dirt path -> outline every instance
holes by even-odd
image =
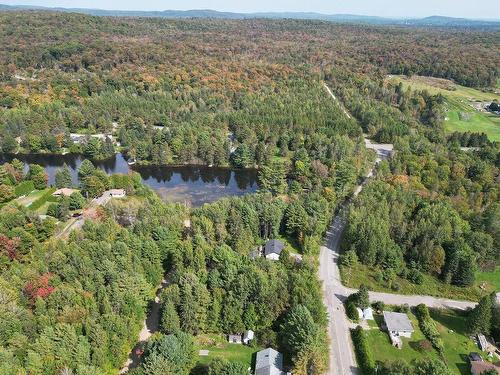
[[[159,327],[161,310],[160,298],[159,297],[164,288],[168,285],[166,279],[163,279],[156,293],[156,296],[150,305],[146,318],[143,323],[143,327],[139,334],[138,341],[137,343],[131,351],[127,360],[120,371],[120,374],[125,374],[130,370],[139,366],[141,361],[140,352],[143,346],[152,335],[154,333],[159,331]]]
[[[338,103],[345,115],[350,119],[353,118],[344,106],[333,93],[329,87],[323,81],[323,85],[326,89],[329,94],[334,100],[334,101]]]

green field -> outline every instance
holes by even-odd
[[[402,82],[405,88],[410,87],[417,90],[426,90],[432,94],[441,94],[446,98],[447,106],[445,125],[447,132],[457,131],[462,132],[468,131],[475,132],[484,132],[493,141],[500,141],[500,116],[483,111],[479,111],[471,105],[475,102],[490,102],[495,99],[500,101],[500,96],[492,91],[482,91],[477,89],[461,86],[447,80],[429,77],[415,76],[409,78],[405,76],[391,76],[390,80],[397,83]]]
[[[230,362],[238,362],[243,363],[249,367],[251,367],[253,357],[255,353],[263,348],[253,348],[246,345],[238,344],[230,344],[224,336],[218,335],[203,335],[196,338],[195,348],[197,355],[200,350],[209,350],[208,356],[197,356],[197,366],[208,365],[214,358],[218,357],[223,358]]]
[[[394,281],[398,284],[399,288],[394,290],[384,282],[380,283],[377,279],[377,270],[371,267],[358,263],[349,270],[341,266],[341,276],[343,284],[349,287],[356,288],[363,284],[367,286],[370,290],[375,291],[413,295],[420,295],[424,290],[426,295],[462,300],[478,301],[483,296],[496,290],[491,284],[487,284],[484,290],[480,288],[478,283],[470,287],[460,287],[444,283],[433,277],[425,274],[423,284],[419,285],[411,283],[407,280],[397,276]],[[481,274],[483,278],[489,278],[493,279],[497,277],[494,272]]]
[[[477,272],[476,275],[476,282],[479,286],[482,283],[486,283],[487,288],[491,289],[495,291],[500,291],[500,267],[498,267],[492,272]]]
[[[444,358],[440,358],[445,361],[450,369],[456,374],[466,375],[470,374],[467,357],[470,352],[480,352],[475,343],[469,338],[465,332],[465,313],[452,310],[435,309],[431,309],[431,316],[435,321],[444,344]],[[410,339],[406,338],[402,338],[403,344],[403,349],[398,349],[392,346],[388,333],[377,328],[367,330],[367,338],[375,360],[382,363],[396,359],[403,359],[409,362],[424,358],[439,358],[438,354],[433,348],[421,349],[420,343],[425,337],[418,326],[418,322],[413,313],[408,313],[409,317],[415,330]],[[383,319],[381,315],[374,315],[379,327]],[[486,359],[485,354],[482,358]]]
[[[20,198],[14,200],[21,205],[28,207],[29,207],[36,201],[42,197],[49,189],[45,189],[43,190],[34,190],[25,196],[24,196]]]

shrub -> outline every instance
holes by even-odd
[[[410,269],[407,274],[406,277],[409,281],[415,284],[420,285],[423,283],[424,279],[423,274],[419,271],[415,269]]]
[[[373,303],[372,306],[376,311],[384,311],[385,307],[385,303],[381,301],[377,301]]]
[[[424,351],[428,351],[432,349],[432,343],[428,340],[420,340],[418,344],[419,350]]]
[[[56,189],[52,188],[50,189],[48,189],[42,196],[32,203],[29,207],[30,210],[36,210],[38,209],[44,204],[52,198],[52,195]]]
[[[348,302],[346,306],[346,314],[350,320],[356,323],[359,321],[359,316],[358,311],[354,303],[352,302]]]
[[[357,359],[364,374],[368,374],[370,375],[374,373],[375,366],[375,362],[366,338],[365,333],[362,327],[358,326],[355,330],[351,330],[351,334],[353,341]]]
[[[442,355],[444,348],[439,332],[436,325],[434,321],[430,316],[429,310],[425,304],[419,304],[416,309],[416,315],[419,322],[419,326],[421,330],[425,337],[429,340],[433,347],[437,350],[440,355]]]

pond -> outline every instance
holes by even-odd
[[[93,162],[95,166],[100,168],[108,174],[121,173],[128,173],[129,169],[140,173],[143,183],[156,191],[163,200],[171,202],[185,202],[198,207],[204,203],[211,202],[226,196],[237,196],[257,191],[257,170],[234,170],[223,168],[200,166],[182,166],[178,167],[164,166],[129,166],[124,156],[119,152],[115,157],[107,160]],[[45,167],[49,180],[49,184],[54,184],[56,170],[66,164],[71,171],[74,185],[78,185],[77,169],[85,158],[81,155],[71,154],[62,155],[52,154],[30,154],[0,155],[0,164],[11,161],[14,157],[26,163],[26,170],[28,164],[38,164]]]

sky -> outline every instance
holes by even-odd
[[[420,0],[416,1],[408,0],[275,0],[210,0],[206,1],[200,0],[62,0],[0,0],[0,3],[11,5],[35,5],[52,7],[81,8],[93,8],[113,10],[162,10],[173,9],[177,10],[200,9],[212,9],[221,11],[244,12],[261,12],[274,11],[317,12],[329,14],[348,14],[369,15],[389,17],[423,17],[433,15],[487,19],[500,19],[500,8],[498,0]]]

